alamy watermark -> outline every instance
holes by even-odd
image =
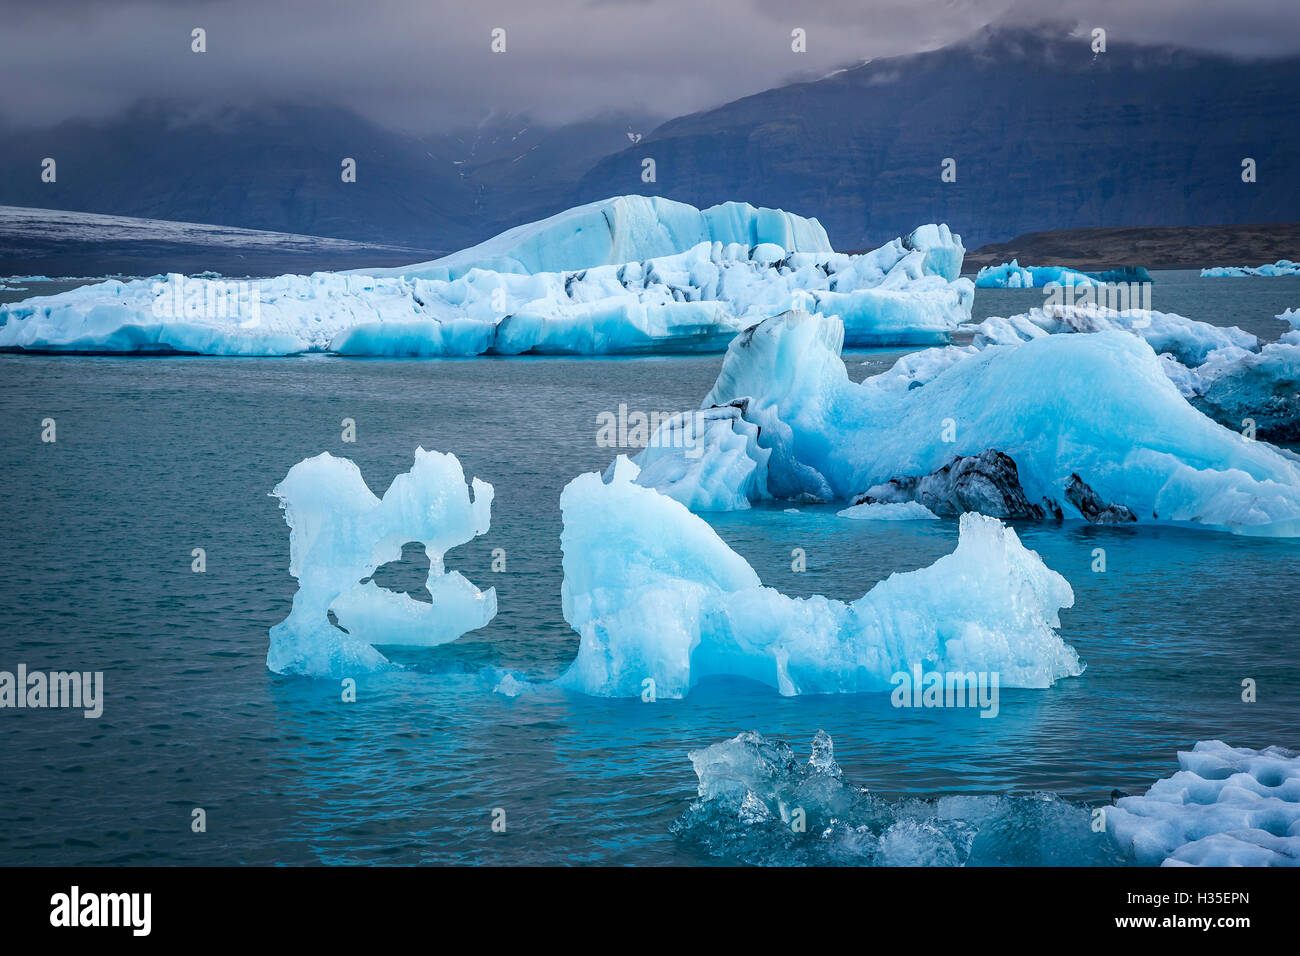
[[[19,663],[15,671],[0,671],[0,708],[31,709],[77,708],[83,710],[83,716],[88,719],[98,719],[103,713],[103,672],[53,671],[29,671],[26,664]]]
[[[1151,282],[1093,282],[1076,284],[1067,278],[1066,282],[1048,282],[1043,287],[1045,308],[1060,307],[1072,307],[1081,308],[1096,307],[1121,312],[1137,309],[1151,311]]]
[[[156,318],[177,319],[239,319],[241,327],[254,327],[260,324],[260,290],[255,282],[244,280],[226,280],[218,278],[193,278],[171,273],[166,280],[153,283],[152,313]]]
[[[920,664],[915,664],[910,671],[900,671],[893,674],[889,682],[895,686],[891,694],[891,705],[900,708],[956,708],[979,707],[981,719],[996,717],[999,712],[999,672],[923,671]]]
[[[151,892],[105,893],[84,892],[74,884],[67,893],[56,893],[51,898],[50,925],[57,928],[77,928],[81,927],[104,928],[118,927],[131,929],[135,937],[149,936],[151,929]]]
[[[623,402],[616,412],[602,411],[596,417],[596,445],[602,448],[626,448],[643,449],[649,447],[683,449],[687,458],[700,458],[704,447],[697,441],[706,427],[706,422],[718,417],[714,409],[701,409],[690,412],[647,412],[629,409]]]

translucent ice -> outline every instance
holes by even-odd
[[[1142,796],[1123,797],[1105,811],[1106,830],[1124,852],[1143,865],[1265,866],[1300,866],[1300,755],[1274,746],[1261,750],[1231,747],[1219,740],[1197,742],[1190,752],[1178,752],[1179,772],[1158,781]]]
[[[449,549],[488,532],[493,486],[474,478],[472,499],[456,456],[417,449],[412,470],[396,477],[381,499],[373,494],[354,462],[324,453],[297,463],[274,489],[290,529],[290,571],[299,584],[289,617],[271,629],[267,665],[274,672],[321,677],[343,677],[391,666],[374,645],[438,645],[487,624],[496,614],[495,589],[481,592],[458,572],[446,572],[442,557]],[[405,542],[422,542],[430,563],[427,585],[432,605],[379,587],[368,578],[379,565],[399,559]]]
[[[785,695],[889,690],[892,675],[921,664],[938,671],[998,672],[1002,686],[1045,687],[1083,670],[1078,656],[1056,633],[1059,609],[1073,605],[1072,588],[999,521],[972,514],[962,516],[957,550],[920,570],[892,575],[850,605],[823,597],[792,598],[762,585],[752,567],[722,541],[709,525],[673,499],[635,483],[637,467],[621,456],[604,478],[595,472],[575,478],[561,493],[564,619],[582,636],[576,659],[559,681],[561,686],[598,696],[639,696],[651,685],[657,697],[682,698],[701,679],[716,675],[742,676],[767,684]]]
[[[788,744],[751,731],[688,753],[698,779],[698,797],[673,825],[674,833],[724,861],[760,865],[943,866],[984,866],[1117,865],[1124,860],[1108,839],[1091,831],[1089,811],[1050,794],[1007,796],[976,794],[886,799],[851,784],[836,761],[832,738],[822,730],[813,738],[810,757],[801,760]]]

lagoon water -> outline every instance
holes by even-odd
[[[790,742],[802,759],[819,728],[829,732],[846,779],[891,801],[948,794],[1052,794],[1085,808],[1107,803],[1113,789],[1137,793],[1176,768],[1176,751],[1215,737],[1237,746],[1300,746],[1300,543],[1165,527],[1019,526],[1023,540],[1073,584],[1077,604],[1063,613],[1061,634],[1089,664],[1084,674],[1046,690],[1002,690],[998,718],[980,719],[978,710],[895,710],[885,694],[789,697],[744,681],[709,682],[681,701],[601,700],[540,688],[512,698],[492,691],[501,669],[544,683],[564,670],[578,646],[560,611],[559,491],[573,475],[607,466],[613,450],[596,446],[597,415],[619,408],[669,412],[696,406],[715,378],[721,356],[619,359],[352,360],[318,355],[285,359],[119,358],[0,355],[0,463],[7,499],[0,553],[0,668],[104,671],[104,716],[90,721],[76,711],[0,711],[0,864],[295,864],[332,863],[629,864],[783,862],[779,852],[755,854],[743,835],[713,842],[680,821],[697,793],[688,752],[751,729]],[[488,627],[432,651],[393,650],[406,669],[360,679],[356,703],[343,703],[337,682],[278,677],[264,668],[268,628],[286,616],[293,592],[287,526],[269,491],[296,461],[325,450],[354,459],[377,493],[409,465],[416,445],[451,452],[497,490],[490,533],[448,553],[447,564],[499,594],[500,613]],[[853,600],[890,573],[925,566],[955,546],[957,522],[862,522],[836,518],[834,506],[774,506],[708,519],[774,588]],[[1300,304],[1300,279],[1200,279],[1193,273],[1157,273],[1153,307],[1274,337],[1285,328],[1271,316]],[[975,317],[1020,312],[1042,301],[1042,290],[978,290]],[[1059,846],[1010,854],[1009,862],[1097,862],[1096,854],[1063,837]],[[423,579],[415,552],[380,583],[413,590]],[[895,351],[846,355],[856,377],[891,364]],[[57,420],[57,442],[41,443],[43,418]],[[342,419],[356,420],[357,443],[341,442]],[[791,571],[791,549],[806,550],[807,572]],[[192,548],[206,549],[206,572],[191,571]],[[206,811],[207,832],[191,832],[193,809]],[[814,833],[811,848],[788,861],[820,862]],[[506,571],[491,570],[493,548],[506,550]],[[1258,701],[1241,701],[1245,678],[1256,681]],[[495,807],[506,811],[506,833],[492,831]],[[1106,573],[1091,570],[1097,547],[1106,549]]]

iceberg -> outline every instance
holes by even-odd
[[[987,266],[980,269],[975,280],[975,288],[1041,288],[1053,283],[1061,285],[1078,287],[1097,286],[1109,283],[1151,283],[1152,278],[1147,270],[1141,267],[1128,267],[1100,272],[1085,272],[1062,266],[1021,266],[1014,258],[1010,263],[994,266]]]
[[[853,383],[842,361],[843,328],[837,318],[792,311],[766,320],[735,338],[703,408],[738,403],[745,428],[754,427],[754,445],[766,451],[767,496],[845,500],[899,476],[929,476],[961,456],[978,456],[993,449],[1011,458],[1028,501],[1069,501],[1065,491],[1076,478],[1107,503],[1122,506],[1142,521],[1187,522],[1251,534],[1300,535],[1300,461],[1265,443],[1250,441],[1218,424],[1187,403],[1166,374],[1152,347],[1140,336],[1112,329],[1084,335],[1043,335],[1015,346],[933,349],[935,369],[912,382],[890,372]],[[723,466],[706,451],[691,466],[691,481],[674,480],[664,463],[656,468],[654,487],[677,499]],[[725,462],[727,474],[743,470],[733,459]]]
[[[1144,795],[1122,797],[1104,811],[1106,830],[1125,853],[1143,865],[1260,866],[1300,866],[1300,755],[1274,746],[1259,750],[1232,747],[1219,740],[1197,742],[1191,751],[1178,752],[1179,771],[1155,783]]]
[[[1266,264],[1256,267],[1219,267],[1205,268],[1201,270],[1201,277],[1274,277],[1300,274],[1300,265],[1290,260],[1282,259],[1273,264]]]
[[[1077,653],[1057,635],[1059,609],[1073,605],[1071,586],[997,520],[972,513],[962,516],[957,550],[924,569],[892,575],[851,604],[819,596],[795,599],[762,585],[754,569],[702,519],[675,500],[636,483],[638,468],[621,455],[607,474],[589,473],[576,478],[562,491],[563,613],[581,639],[575,660],[557,682],[561,687],[595,696],[638,697],[649,687],[658,698],[683,698],[701,679],[724,674],[763,682],[783,695],[889,691],[894,675],[924,664],[927,671],[996,673],[1002,686],[1044,688],[1084,670]]]
[[[1057,266],[1031,267],[1020,266],[1014,258],[1011,262],[996,266],[987,266],[980,269],[975,280],[975,288],[1040,288],[1052,282],[1080,286],[1092,285],[1095,281],[1085,273],[1070,268]]]
[[[114,280],[0,306],[0,350],[262,356],[322,352],[359,356],[469,356],[481,354],[586,354],[723,350],[736,333],[794,305],[841,318],[849,345],[945,343],[958,325],[970,319],[974,285],[959,275],[964,248],[946,226],[929,225],[864,255],[831,252],[820,225],[786,213],[731,203],[705,210],[645,197],[620,197],[524,226],[445,260],[369,273],[320,273],[244,281],[174,275],[127,281]]]
[[[416,449],[413,468],[395,478],[382,498],[374,496],[354,462],[325,453],[296,463],[270,494],[278,499],[290,529],[290,572],[299,583],[288,618],[271,628],[267,667],[276,673],[338,678],[387,669],[393,665],[374,645],[434,646],[486,625],[497,613],[495,588],[481,592],[457,571],[446,572],[442,556],[450,549],[489,531],[493,486],[475,478],[468,489],[460,463],[454,455]],[[369,577],[382,564],[400,559],[404,543],[420,541],[431,564],[426,585],[432,604],[378,587]]]

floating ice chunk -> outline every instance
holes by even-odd
[[[1100,272],[1085,272],[1062,266],[1021,266],[1015,258],[1009,263],[981,268],[974,283],[977,288],[1040,288],[1055,283],[1063,286],[1086,287],[1097,287],[1109,283],[1124,284],[1152,282],[1152,278],[1145,268],[1139,267],[1128,267]]]
[[[930,475],[957,458],[997,449],[1014,460],[1027,499],[1063,501],[1070,476],[1077,475],[1106,502],[1127,507],[1141,520],[1179,521],[1266,535],[1300,535],[1300,463],[1265,443],[1246,441],[1189,405],[1172,384],[1148,343],[1129,332],[1105,331],[1084,335],[1049,335],[1012,347],[939,350],[941,370],[918,387],[899,388],[897,379],[850,381],[841,358],[842,328],[835,318],[792,312],[767,320],[737,337],[729,348],[716,384],[703,403],[705,407],[747,398],[744,420],[762,427],[761,435],[789,435],[768,457],[769,491],[776,498],[791,496],[771,487],[772,476],[803,468],[824,482],[835,499],[846,499],[899,475]]]
[[[863,520],[881,520],[888,521],[911,520],[938,520],[938,516],[916,500],[896,503],[865,503],[852,506],[836,513],[839,517]]]
[[[1105,811],[1106,829],[1119,847],[1143,865],[1274,866],[1300,866],[1300,754],[1274,747],[1257,750],[1231,747],[1219,740],[1197,742],[1191,752],[1178,752],[1179,772],[1158,781],[1144,795],[1123,797]]]
[[[673,832],[723,860],[761,865],[972,866],[1015,865],[1117,865],[1124,859],[1105,836],[1091,831],[1089,811],[1047,793],[1021,796],[971,795],[886,800],[850,784],[836,761],[831,736],[820,730],[812,741],[810,759],[800,760],[788,744],[751,731],[688,753],[698,779],[698,797],[672,826]]]
[[[506,671],[493,688],[493,692],[511,698],[517,697],[528,689],[530,683],[526,680],[522,680],[514,674]]]
[[[1027,267],[1020,266],[1017,260],[1013,259],[1010,263],[984,267],[979,270],[975,282],[976,288],[1029,288],[1042,287],[1052,282],[1080,286],[1092,285],[1095,281],[1088,275],[1080,271],[1061,266]]]
[[[650,680],[656,697],[681,698],[704,677],[739,675],[770,685],[784,695],[889,690],[892,675],[920,664],[939,671],[998,672],[1003,686],[1043,687],[1083,671],[1078,656],[1056,633],[1059,609],[1073,604],[1071,586],[997,520],[970,513],[962,517],[957,551],[918,571],[892,575],[851,605],[824,597],[792,598],[762,585],[752,567],[724,543],[708,524],[671,498],[635,483],[637,467],[621,456],[604,479],[594,472],[574,479],[561,494],[564,617],[582,638],[575,661],[559,681],[560,686],[598,696],[641,696]]]
[[[1219,267],[1205,268],[1201,270],[1201,277],[1274,277],[1300,274],[1300,265],[1290,260],[1278,260],[1275,264],[1267,264],[1256,267]]]
[[[412,470],[397,476],[381,499],[372,493],[354,462],[324,453],[297,463],[271,493],[280,500],[290,531],[290,572],[299,582],[289,617],[271,629],[267,665],[273,672],[321,677],[350,676],[391,666],[374,645],[438,645],[487,624],[496,614],[495,588],[482,593],[458,572],[445,572],[442,556],[451,548],[488,532],[493,486],[474,478],[472,499],[456,456],[417,449]],[[422,542],[430,563],[427,585],[432,605],[363,582],[380,565],[400,558],[404,543]],[[338,626],[328,619],[332,611]]]

